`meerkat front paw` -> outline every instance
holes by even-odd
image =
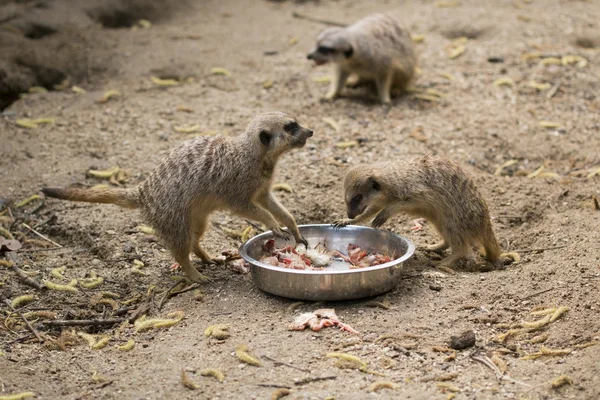
[[[275,228],[271,230],[273,231],[272,232],[275,237],[288,241],[292,238],[292,235],[290,233],[279,228]]]
[[[339,229],[344,227],[353,223],[353,220],[351,219],[340,219],[335,221],[334,221],[332,225],[334,228]]]

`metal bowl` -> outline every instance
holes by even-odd
[[[372,267],[356,269],[332,270],[328,267],[321,271],[287,269],[266,264],[258,261],[263,255],[262,245],[266,240],[274,238],[271,231],[253,237],[240,247],[239,253],[251,267],[251,275],[254,282],[261,290],[280,296],[294,299],[320,301],[348,300],[378,295],[394,288],[398,280],[399,272],[404,262],[413,255],[415,248],[411,241],[394,233],[361,226],[348,226],[337,230],[329,224],[299,225],[299,230],[312,247],[326,239],[328,249],[340,251],[346,255],[348,243],[357,244],[369,252],[375,252],[397,257],[393,261]],[[276,247],[279,248],[291,243],[276,238]]]

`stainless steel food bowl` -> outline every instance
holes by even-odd
[[[261,290],[280,296],[294,299],[320,301],[346,300],[373,296],[392,290],[397,283],[400,270],[404,262],[413,255],[415,248],[412,242],[405,238],[388,231],[377,230],[369,227],[352,226],[336,229],[328,224],[298,226],[299,230],[312,247],[326,238],[328,250],[337,250],[347,255],[347,246],[351,243],[356,244],[368,251],[396,256],[393,261],[372,267],[348,270],[319,271],[286,269],[269,265],[258,261],[263,255],[262,245],[267,240],[274,237],[270,231],[253,237],[240,247],[239,252],[243,259],[251,265],[251,275],[254,282]],[[280,248],[290,243],[276,238],[276,247]]]

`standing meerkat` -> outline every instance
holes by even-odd
[[[385,104],[389,104],[392,89],[404,90],[414,76],[417,60],[415,46],[408,32],[402,28],[397,20],[389,14],[373,14],[362,19],[354,24],[344,28],[338,27],[327,27],[318,35],[316,49],[307,55],[307,58],[313,60],[317,66],[330,62],[334,64],[334,73],[330,88],[325,98],[332,100],[338,97],[348,77],[352,74],[358,75],[360,81],[375,81],[379,100]]]
[[[280,156],[291,149],[303,147],[309,137],[313,136],[313,130],[300,126],[295,119],[281,112],[270,112],[255,117],[248,125],[244,133],[236,137],[200,137],[184,142],[172,150],[144,182],[136,187],[127,189],[109,188],[104,189],[56,188],[45,188],[41,191],[47,196],[66,200],[114,204],[128,208],[140,208],[144,218],[156,231],[190,280],[200,282],[209,280],[191,265],[189,255],[192,250],[204,263],[216,263],[200,245],[199,241],[207,228],[210,213],[217,210],[227,210],[244,217],[264,223],[278,238],[290,239],[290,233],[281,230],[278,221],[287,226],[297,243],[308,244],[298,230],[294,217],[283,207],[270,190],[276,164]]]
[[[475,245],[483,245],[486,259],[493,263],[500,257],[501,251],[493,232],[487,205],[469,175],[457,164],[447,159],[428,156],[424,156],[409,161],[391,162],[353,167],[347,172],[344,182],[345,199],[349,219],[344,219],[333,223],[339,227],[366,221],[375,215],[372,226],[377,228],[383,225],[389,218],[398,213],[404,212],[430,220],[443,239],[440,243],[425,247],[426,250],[440,252],[451,247],[452,253],[442,261],[442,265],[449,266],[468,255],[471,247]]]

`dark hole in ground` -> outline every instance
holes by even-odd
[[[18,65],[28,70],[34,77],[34,82],[32,86],[39,86],[44,87],[49,90],[53,90],[55,85],[57,85],[64,81],[66,74],[61,71],[54,68],[27,62],[23,60],[16,60]],[[20,98],[20,94],[28,91],[29,87],[24,87],[22,83],[18,83],[10,79],[7,75],[6,71],[0,69],[0,111],[5,109]]]
[[[134,25],[138,20],[143,18],[128,10],[112,9],[106,9],[90,15],[91,18],[100,23],[107,28],[128,28]]]
[[[52,34],[56,33],[56,29],[46,25],[36,23],[32,23],[24,34],[27,38],[34,39],[39,39]]]

